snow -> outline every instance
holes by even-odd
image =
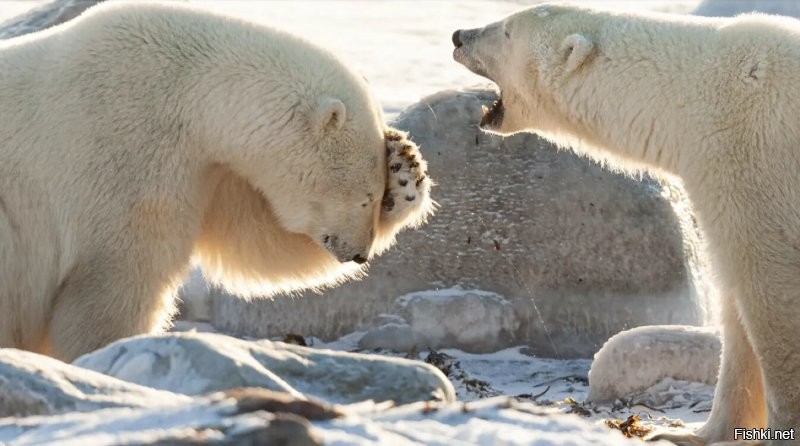
[[[671,370],[679,376],[685,376],[685,371],[677,371],[673,364],[676,356],[669,355],[659,356],[659,352],[641,357],[653,373],[639,376],[634,373],[621,370],[620,380],[631,380],[629,389],[611,402],[587,402],[589,394],[589,375],[593,360],[540,358],[529,355],[527,346],[520,346],[486,354],[473,354],[454,349],[444,349],[433,353],[447,356],[451,371],[447,375],[455,387],[458,400],[470,402],[500,396],[509,396],[560,412],[581,414],[594,425],[603,425],[607,419],[625,419],[633,415],[640,416],[643,425],[656,431],[675,428],[694,429],[702,426],[710,411],[714,390],[713,383],[695,382],[666,376]],[[352,351],[364,351],[357,346],[364,332],[356,332],[328,344],[309,338],[316,347]],[[617,345],[621,350],[622,346],[650,345],[657,348],[659,334],[645,330],[628,335],[617,335],[627,342]],[[694,331],[687,327],[679,327],[674,330],[666,330],[662,338],[669,345],[675,346],[676,332],[684,331],[688,337]],[[713,344],[713,334],[699,329],[699,345]],[[422,360],[428,359],[431,351],[421,351],[412,356]],[[388,355],[400,355],[387,350],[368,350],[372,353]],[[719,350],[704,362],[718,362]],[[668,373],[657,374],[660,369]]]
[[[195,5],[276,26],[321,44],[335,52],[368,79],[389,118],[418,99],[441,90],[488,83],[485,79],[473,74],[452,60],[451,34],[457,29],[483,26],[536,2],[492,0],[477,1],[391,0],[376,2],[357,0],[318,1],[313,0],[281,1],[225,0],[192,0]],[[654,10],[676,12],[689,12],[700,0],[678,0],[620,1],[586,0],[582,3],[619,10]],[[44,2],[38,1],[0,1],[0,22]]]
[[[31,1],[12,1],[0,0],[0,21],[4,21],[10,18],[21,14],[41,4],[45,3],[45,1],[29,0]]]
[[[369,424],[352,419],[335,420],[315,425],[316,431],[321,433],[326,445],[352,445],[375,444],[449,446],[474,445],[531,445],[540,446],[593,445],[621,445],[630,443],[619,434],[598,426],[589,425],[577,417],[558,414],[527,404],[515,403],[505,398],[493,398],[474,403],[454,404],[428,413],[426,403],[419,403],[385,411],[371,416]]]
[[[192,398],[169,391],[185,391],[188,383],[173,381],[165,391],[153,390],[27,352],[5,349],[0,364],[17,370],[12,376],[6,371],[1,375],[14,378],[19,391],[21,382],[36,381],[41,385],[20,387],[31,395],[55,395],[58,391],[89,387],[101,392],[110,391],[115,400],[111,407],[75,407],[66,413],[62,410],[26,417],[0,418],[0,444],[19,445],[56,445],[189,444],[196,439],[217,440],[225,444],[238,444],[247,438],[286,435],[286,426],[280,426],[280,417],[259,410],[257,404],[246,410],[234,392],[206,394]],[[327,421],[293,422],[292,432],[307,435],[308,439],[318,438],[326,444],[469,445],[621,445],[627,442],[617,433],[606,428],[599,419],[586,419],[561,413],[578,405],[568,400],[542,407],[509,397],[473,398],[467,393],[461,402],[440,402],[422,401],[395,407],[394,402],[380,403],[365,401],[337,406],[336,411],[345,416]],[[207,366],[219,360],[218,352],[225,351],[243,360],[245,355],[236,349],[266,346],[265,341],[245,341],[214,334],[183,333],[164,336],[144,336],[120,341],[94,354],[82,357],[78,363],[104,363],[104,368],[141,381],[149,375],[159,376],[166,365],[153,362],[132,360],[144,351],[155,352],[172,343],[192,347],[192,358]],[[500,375],[501,368],[519,371],[547,364],[557,373],[564,373],[562,361],[531,358],[519,350],[512,349],[489,355],[471,355],[456,351],[430,352],[431,356],[458,358],[458,364],[449,362],[452,377],[462,384],[475,380],[459,364],[485,363],[484,376]],[[328,368],[331,380],[341,379],[344,387],[353,382],[332,362],[318,360],[323,356],[342,358],[348,354],[295,347],[295,354],[304,349],[314,367]],[[369,362],[400,363],[396,359],[361,356],[361,363],[342,364],[356,373]],[[572,361],[572,373],[585,375],[589,361]],[[85,396],[72,394],[71,399],[61,398],[66,402],[84,402]],[[570,380],[558,377],[544,382],[558,386]],[[198,340],[206,341],[213,351],[204,351],[196,346]],[[560,387],[554,394],[560,397],[577,389]],[[663,392],[675,394],[674,384],[665,383]],[[500,390],[506,393],[523,383],[515,382]],[[280,348],[271,344],[272,355],[280,355]],[[210,377],[211,371],[204,369],[193,371]],[[185,381],[197,381],[196,377],[186,374]],[[390,377],[377,377],[379,382],[388,382]],[[147,393],[146,405],[141,400],[142,392]],[[214,373],[239,373],[222,369]],[[10,395],[6,388],[0,399]],[[216,382],[224,382],[223,377],[217,376]],[[535,399],[520,395],[519,399]],[[122,370],[114,366],[122,363]]]
[[[461,401],[454,403],[419,402],[396,407],[391,403],[362,402],[340,406],[346,417],[327,421],[313,421],[312,433],[330,445],[388,444],[407,445],[621,445],[627,443],[619,434],[608,429],[603,421],[610,418],[626,419],[630,415],[641,416],[643,426],[656,428],[695,427],[708,415],[714,386],[666,378],[627,401],[617,401],[605,405],[584,403],[589,388],[586,381],[590,360],[563,360],[536,358],[527,354],[524,346],[488,354],[470,354],[455,350],[422,352],[417,356],[440,366],[445,364]],[[270,425],[272,415],[261,413],[238,413],[219,393],[188,400],[182,396],[154,390],[146,405],[139,404],[135,393],[131,408],[92,409],[51,416],[0,419],[0,443],[13,445],[58,444],[94,445],[144,443],[157,440],[190,438],[199,430],[209,439]],[[358,333],[333,343],[316,343],[317,349],[351,350],[357,343]],[[245,343],[204,336],[213,340],[219,350],[230,351],[232,343]],[[108,354],[126,350],[137,343],[123,340],[124,348],[112,348],[99,355],[98,361]],[[155,369],[137,369],[143,374],[157,374]],[[61,373],[66,376],[76,376],[77,372]],[[96,376],[90,371],[82,371],[88,376]],[[656,366],[665,364],[653,358]],[[124,361],[129,368],[133,361]],[[75,368],[64,364],[63,369]],[[120,387],[106,384],[105,388]],[[172,382],[180,386],[188,383]]]
[[[592,425],[575,416],[565,415],[501,397],[470,403],[439,404],[417,403],[394,408],[374,405],[344,407],[345,417],[322,422],[312,422],[312,432],[327,445],[422,445],[439,446],[484,445],[533,445],[537,446],[600,445],[618,446],[631,443],[620,434],[598,425]],[[224,436],[262,427],[273,419],[272,415],[256,412],[236,415],[235,403],[212,396],[201,401],[167,408],[155,407],[144,409],[109,409],[87,413],[73,413],[50,417],[31,417],[19,420],[0,420],[0,443],[18,446],[29,445],[113,445],[151,442],[190,437],[193,431],[201,429],[206,440],[222,440]]]
[[[31,417],[13,420],[8,419],[0,420],[0,443],[18,445],[74,445],[78,446],[116,444],[123,438],[130,443],[138,442],[145,443],[155,436],[166,437],[176,434],[190,426],[209,424],[220,424],[221,412],[233,412],[235,408],[233,403],[220,407],[199,406],[193,402],[183,404],[176,409],[160,407],[144,410],[139,410],[126,408],[105,410],[86,413],[75,412],[54,417]],[[161,401],[153,400],[151,406],[159,406]]]

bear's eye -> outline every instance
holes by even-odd
[[[506,37],[506,38],[510,39],[510,34],[508,30],[505,30],[504,33]]]

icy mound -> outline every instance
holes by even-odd
[[[0,22],[0,39],[12,38],[51,27],[67,21],[77,16],[89,7],[103,0],[63,0],[61,1],[53,1],[32,9],[24,14],[4,22]]]
[[[449,381],[434,367],[418,361],[310,348],[270,341],[246,341],[218,334],[186,332],[124,339],[97,351],[78,358],[74,365],[106,374],[129,382],[188,395],[194,395],[240,387],[261,387],[290,394],[298,398],[310,397],[334,403],[349,403],[366,400],[383,401],[391,400],[400,403],[428,400],[437,397],[446,401],[454,401],[454,390]]]
[[[51,358],[20,350],[5,348],[0,350],[0,418],[17,416],[58,414],[75,411],[81,412],[118,407],[148,407],[153,401],[163,401],[165,405],[186,402],[189,398],[117,380],[102,374],[77,368]]]
[[[411,293],[400,297],[395,301],[395,315],[382,315],[363,337],[359,342],[359,347],[367,349],[382,348],[403,352],[415,347],[421,349],[446,347],[457,348],[473,352],[492,352],[501,349],[519,328],[520,322],[516,316],[512,303],[498,294],[479,290],[465,290],[456,287],[440,290]]]
[[[689,326],[646,326],[624,331],[610,338],[596,354],[588,375],[589,381],[589,393],[587,401],[596,402],[612,401],[618,398],[630,397],[659,383],[666,378],[715,385],[718,371],[721,348],[720,336],[712,329]]]

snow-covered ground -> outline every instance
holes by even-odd
[[[238,413],[234,402],[213,396],[201,400],[164,407],[137,409],[116,408],[87,413],[76,412],[49,417],[34,416],[19,420],[0,419],[0,444],[18,446],[62,446],[156,444],[267,444],[348,446],[359,445],[426,446],[464,446],[481,445],[504,446],[617,446],[636,444],[603,427],[585,423],[576,417],[556,414],[527,403],[520,403],[504,398],[485,399],[478,402],[442,404],[422,402],[396,407],[368,403],[345,407],[347,415],[325,421],[315,420],[311,425],[286,418],[282,419],[262,411]],[[250,434],[261,430],[262,435]],[[666,446],[660,442],[652,446]]]
[[[247,444],[245,438],[276,438],[291,427],[292,436],[316,437],[322,443],[298,441],[289,444],[366,445],[499,445],[574,446],[631,444],[607,425],[636,419],[634,435],[645,434],[656,428],[692,427],[709,410],[711,387],[666,379],[625,400],[601,405],[585,403],[587,360],[561,361],[532,358],[520,347],[486,355],[470,355],[454,350],[414,353],[406,356],[419,357],[448,375],[457,388],[461,401],[453,401],[453,389],[433,367],[409,361],[343,353],[325,348],[352,349],[359,333],[312,349],[280,343],[251,342],[214,334],[174,334],[157,336],[143,336],[120,341],[85,356],[71,365],[24,351],[0,349],[0,396],[5,397],[2,409],[27,413],[29,417],[0,417],[0,445],[56,445],[187,444],[194,440],[219,440],[226,444]],[[408,405],[394,405],[395,398],[383,392],[387,372],[398,379],[393,390],[408,393],[418,392]],[[289,386],[293,393],[272,393],[260,383],[266,377]],[[283,417],[274,412],[297,413],[311,422]],[[419,401],[437,393],[441,401]],[[362,392],[379,391],[367,399]],[[229,390],[244,385],[250,390]],[[192,330],[188,323],[179,328]]]
[[[452,60],[451,34],[457,29],[483,26],[537,1],[507,0],[457,1],[427,0],[388,0],[384,1],[338,0],[257,1],[253,0],[190,0],[196,5],[273,25],[320,43],[338,54],[369,80],[389,117],[425,96],[444,89],[482,84],[486,84],[486,80],[473,74]],[[622,10],[653,10],[683,13],[691,11],[700,0],[633,0],[623,1],[585,0],[581,3]],[[0,1],[0,22],[44,2],[38,0],[26,1]]]
[[[714,389],[713,385],[666,378],[626,399],[604,404],[595,404],[586,402],[589,391],[588,374],[592,361],[588,359],[564,360],[534,357],[526,353],[526,347],[519,347],[488,354],[472,354],[453,349],[443,349],[435,352],[421,351],[407,355],[433,364],[443,370],[454,385],[459,400],[472,401],[498,396],[512,396],[522,401],[530,401],[544,407],[552,407],[564,412],[581,415],[598,425],[605,425],[607,420],[616,419],[625,420],[634,414],[641,419],[641,425],[651,429],[672,428],[694,429],[702,425],[710,412]],[[365,351],[357,347],[358,340],[364,333],[357,332],[330,343],[324,343],[314,339],[309,340],[315,347],[358,352],[398,356],[397,353],[385,351]],[[652,356],[651,367],[667,370],[671,367],[668,359]],[[189,328],[185,325],[175,328],[179,329]]]
[[[543,408],[580,416],[599,427],[605,427],[609,420],[625,420],[635,415],[641,421],[637,424],[647,431],[663,429],[694,429],[702,425],[710,412],[714,389],[714,385],[667,378],[655,381],[644,389],[612,402],[598,403],[588,402],[589,390],[588,378],[592,360],[586,359],[565,360],[535,357],[529,354],[526,347],[518,347],[487,354],[473,354],[454,349],[412,351],[404,354],[385,350],[366,350],[358,347],[358,342],[365,332],[355,332],[336,341],[326,343],[314,338],[305,338],[306,343],[315,348],[373,354],[422,360],[441,369],[452,383],[459,401],[477,402],[496,397],[511,396],[522,402],[533,403]],[[674,333],[658,336],[651,332],[640,336],[629,336],[628,343],[636,343],[640,352],[662,347]],[[653,354],[648,364],[651,369],[664,370],[668,376],[673,356]],[[208,324],[178,321],[173,331],[216,331]],[[629,379],[628,386],[637,387],[635,380],[648,380],[637,373],[620,374],[620,379]],[[560,443],[542,442],[547,445]],[[445,418],[439,422],[447,423]]]

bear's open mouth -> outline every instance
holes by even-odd
[[[505,109],[502,97],[493,102],[491,109],[485,106],[482,106],[483,114],[480,124],[480,128],[490,130],[496,130],[500,128],[504,117]]]

